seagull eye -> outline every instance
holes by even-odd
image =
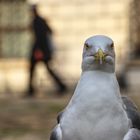
[[[88,46],[90,45],[85,44],[84,46],[87,51],[90,47]]]
[[[113,50],[114,47],[114,44],[113,42],[110,46]]]

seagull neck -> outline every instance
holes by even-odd
[[[109,73],[114,73],[115,71],[115,66],[113,65],[108,64],[100,65],[96,64],[92,65],[87,64],[83,62],[82,65],[81,69],[82,67],[82,72],[93,71],[99,71]]]
[[[95,69],[97,68],[93,69],[83,69],[82,67],[82,73],[87,72],[99,72],[103,73],[101,72],[106,73],[115,73],[115,72],[114,68],[109,70],[110,69],[103,68],[105,69],[97,69],[99,68]]]
[[[84,71],[83,70],[82,75],[94,75],[98,76],[99,74],[99,76],[106,75],[114,75],[115,77],[115,72],[108,72],[96,70],[92,70],[94,71]]]

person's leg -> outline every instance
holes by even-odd
[[[33,86],[33,78],[35,67],[37,62],[35,60],[31,60],[30,64],[29,73],[29,84],[28,91],[27,95],[29,96],[33,96],[35,94]]]
[[[62,82],[62,81],[58,75],[51,69],[51,67],[50,63],[46,62],[45,62],[47,69],[49,73],[53,78],[55,82],[58,86],[58,92],[61,92],[62,93],[66,91],[67,90],[67,86],[63,83],[65,82]]]

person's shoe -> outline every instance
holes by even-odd
[[[24,98],[34,98],[35,96],[35,92],[31,89],[29,89],[23,97]]]
[[[68,90],[67,86],[62,86],[58,89],[58,93],[62,95],[63,95],[64,93],[65,95]]]
[[[30,99],[35,97],[35,95],[34,94],[30,94],[28,93],[24,95],[23,98],[26,99]]]

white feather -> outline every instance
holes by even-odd
[[[64,140],[78,140],[80,135],[80,140],[92,140],[90,139],[97,140],[122,140],[129,128],[129,121],[123,107],[119,94],[119,90],[115,75],[113,72],[112,74],[99,71],[89,71],[83,73],[77,86],[75,93],[65,111],[64,116],[61,121],[61,126],[63,129],[63,134]]]

